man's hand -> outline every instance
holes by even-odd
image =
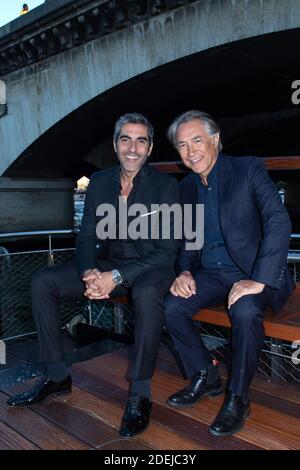
[[[175,280],[172,285],[170,289],[170,292],[175,296],[179,296],[185,298],[189,298],[191,295],[196,294],[196,284],[194,279],[192,275],[189,271],[183,271]]]
[[[101,279],[101,273],[98,269],[94,268],[95,269],[90,269],[85,271],[82,278],[86,285],[87,288],[89,285],[94,283],[97,279]]]
[[[116,286],[116,284],[113,280],[112,275],[112,271],[108,272],[102,272],[100,278],[97,274],[86,286],[86,290],[84,293],[85,296],[92,300],[95,299],[100,300],[109,298],[109,295]]]
[[[235,283],[234,283],[229,293],[228,302],[228,309],[238,300],[242,297],[246,295],[253,294],[258,294],[262,292],[265,286],[266,285],[252,280],[241,280]]]
[[[100,286],[97,281],[101,279],[102,275],[100,271],[98,269],[94,268],[95,269],[90,269],[85,271],[82,278],[85,283],[86,289],[84,293],[85,296],[92,300],[93,299],[101,299],[102,297]],[[106,295],[105,297],[102,298],[106,298]]]

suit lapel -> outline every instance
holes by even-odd
[[[109,197],[109,201],[106,201],[111,204],[116,208],[117,208],[118,204],[118,198],[120,194],[120,167],[118,166],[114,168],[114,172],[112,176],[110,181],[108,182],[109,186],[109,192],[108,190]]]
[[[192,229],[194,233],[197,229],[196,224],[196,204],[204,204],[204,191],[199,190],[198,183],[199,175],[195,173],[190,174],[193,176],[183,187],[180,187],[181,196],[180,198],[184,205],[185,204],[191,205],[192,211]],[[183,222],[184,224],[184,217]]]
[[[131,201],[131,204],[137,203],[141,203],[146,204],[149,198],[148,196],[151,185],[149,181],[152,169],[146,163],[143,169],[142,167],[142,174],[139,178],[133,197]],[[139,239],[132,240],[137,251],[140,257],[144,257],[145,254],[143,240]]]

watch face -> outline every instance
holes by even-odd
[[[122,283],[122,277],[118,271],[114,271],[113,274],[113,278],[114,282],[118,285]]]

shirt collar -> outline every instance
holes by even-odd
[[[133,179],[133,185],[135,185],[137,181],[141,180],[144,181],[147,176],[149,172],[149,166],[148,164],[144,164],[140,169],[136,176]],[[118,167],[115,167],[115,171],[112,177],[112,182],[120,185],[120,166],[116,166]]]
[[[208,175],[207,180],[209,184],[216,182],[218,173],[219,163],[219,159],[217,155],[217,159],[212,169]]]
[[[218,174],[218,169],[220,165],[220,159],[218,155],[217,158],[217,159],[212,169],[208,175],[207,178],[208,186],[212,184],[216,183]],[[206,187],[202,182],[201,178],[199,177],[198,176],[197,181],[201,188],[202,187]]]
[[[133,184],[135,184],[136,180],[138,180],[142,178],[145,178],[147,175],[147,171],[148,167],[145,163],[140,169],[136,176],[133,179]]]

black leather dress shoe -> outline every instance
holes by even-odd
[[[202,398],[206,396],[212,397],[216,397],[222,394],[222,384],[217,367],[215,366],[210,366],[208,369],[202,370],[195,374],[190,384],[181,390],[176,393],[172,395],[168,398],[167,403],[173,406],[178,407],[186,407],[191,406],[196,403]]]
[[[49,395],[52,394],[60,395],[59,394],[71,392],[72,382],[71,376],[68,376],[64,381],[60,382],[55,382],[48,378],[44,377],[35,384],[33,388],[23,393],[17,395],[9,399],[6,403],[10,406],[29,406],[39,402]]]
[[[145,430],[148,425],[152,406],[151,398],[141,397],[136,394],[130,394],[129,398],[126,403],[125,407],[125,411],[123,416],[119,433],[120,437],[132,437],[137,434]]]
[[[210,427],[209,430],[210,433],[216,436],[222,436],[231,435],[241,430],[243,426],[245,421],[250,413],[250,402],[247,396],[239,396],[229,391],[226,395],[223,405],[216,418]]]

